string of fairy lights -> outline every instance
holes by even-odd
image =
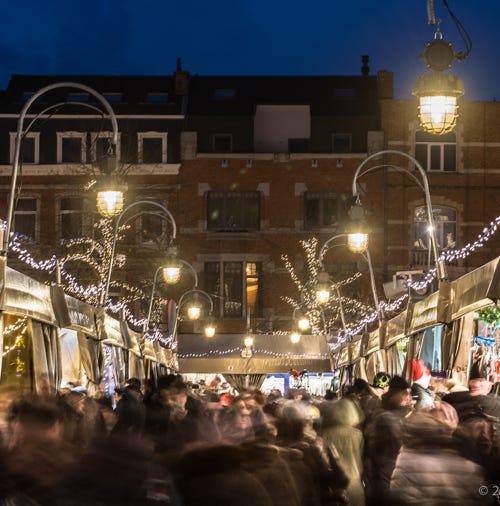
[[[330,309],[337,307],[336,315],[325,321],[324,310],[319,311],[313,297],[310,281],[303,283],[298,276],[290,259],[283,255],[286,267],[303,300],[298,301],[288,296],[283,298],[295,308],[306,308],[311,321],[313,333],[322,333],[324,326],[332,323],[338,316],[338,305],[342,304],[349,314],[362,315],[355,323],[351,323],[339,332],[340,341],[349,341],[379,317],[378,311],[354,299],[343,297],[332,297]],[[67,291],[89,302],[96,301],[104,288],[103,284],[84,286],[64,267],[70,261],[87,261],[93,268],[102,270],[104,262],[81,253],[76,253],[61,259],[54,257],[38,261],[23,247],[20,239],[16,234],[12,234],[11,243],[11,250],[22,261],[34,269],[52,272],[59,267],[62,284]],[[449,249],[443,252],[441,256],[447,263],[460,259],[464,259],[481,247],[497,232],[500,222],[500,215],[483,229],[476,240],[458,249]],[[140,328],[144,323],[145,319],[135,319],[126,305],[130,300],[144,299],[144,292],[138,287],[126,286],[130,294],[115,304],[108,303],[107,308],[113,313],[124,311],[127,321]],[[311,280],[315,279],[320,271],[320,266],[317,256],[317,239],[303,242]],[[409,298],[407,293],[390,303],[380,301],[380,307],[387,314],[396,313],[401,310]],[[426,288],[436,277],[436,269],[430,269],[422,280],[408,282],[408,287],[417,290]],[[19,356],[23,346],[23,337],[3,351],[3,356],[15,350],[18,355],[17,367],[22,372],[23,364]],[[4,329],[4,334],[17,332],[18,336],[24,336],[26,331],[26,321],[20,320],[14,327]],[[172,346],[174,339],[155,331],[152,338],[160,342],[162,346]],[[343,287],[353,283],[362,273],[356,273],[347,279],[337,282],[331,286]],[[235,350],[218,350],[214,349],[206,354],[199,354],[198,358],[215,354],[235,353]],[[113,231],[105,229],[102,242],[110,244]],[[261,353],[278,357],[289,356],[267,350],[255,350]],[[88,244],[85,239],[79,239],[74,241],[75,245]],[[185,355],[184,358],[195,357],[194,355]],[[95,249],[95,242],[89,240]]]
[[[22,357],[22,352],[26,347],[26,341],[28,326],[28,317],[21,317],[14,323],[3,329],[3,338],[4,342],[12,341],[12,345],[5,345],[2,354],[2,358],[5,357],[15,351],[15,355],[10,365],[14,366],[16,376],[20,378],[23,374],[25,369],[25,363]]]

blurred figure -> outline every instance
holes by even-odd
[[[437,419],[432,414],[420,411],[414,413],[405,420],[405,431],[403,437],[403,445],[397,458],[390,485],[391,495],[391,504],[404,506],[409,505],[430,505],[435,506],[466,505],[470,506],[488,504],[488,499],[479,493],[480,488],[487,482],[482,468],[475,463],[463,457],[457,449],[452,436],[452,426]]]
[[[412,393],[416,401],[415,408],[417,410],[428,408],[432,408],[434,404],[435,396],[434,392],[430,390],[431,375],[430,371],[421,359],[416,360],[412,358],[411,362],[413,383],[412,386]]]
[[[364,438],[361,428],[365,418],[364,414],[351,399],[345,398],[334,403],[323,419],[323,426],[321,434],[326,444],[332,446],[333,451],[337,452],[340,466],[346,474],[349,481],[346,491],[348,503],[354,506],[364,506],[365,502],[364,488],[362,483]]]
[[[3,478],[9,485],[9,489],[4,491],[7,498],[5,504],[26,505],[49,505],[59,503],[61,498],[64,494],[65,479],[77,461],[73,448],[63,440],[63,415],[55,399],[47,396],[43,399],[37,397],[17,399],[10,404],[8,413],[9,431],[9,438],[7,452],[5,456],[5,472]]]
[[[293,467],[295,481],[298,485],[299,497],[303,500],[300,504],[317,505],[324,505],[340,503],[347,503],[345,489],[348,483],[348,477],[340,465],[337,452],[332,451],[333,445],[327,445],[321,437],[314,431],[311,407],[302,401],[289,400],[282,405],[278,411],[278,418],[276,422],[278,432],[277,436],[278,444],[288,449],[299,450],[302,456],[300,461]]]
[[[366,386],[362,391],[359,397],[361,407],[365,415],[366,419],[370,419],[373,415],[375,411],[380,409],[382,396],[388,391],[391,376],[384,372],[378,372],[374,377],[372,385],[370,385],[366,382]]]
[[[237,395],[231,402],[226,411],[221,414],[218,425],[223,440],[227,442],[237,443],[251,439],[254,439],[255,435],[252,419],[252,412],[247,406],[243,397]]]
[[[401,377],[396,375],[390,381],[388,390],[382,397],[380,410],[376,411],[371,420],[366,424],[364,432],[365,441],[364,473],[365,491],[367,504],[377,506],[388,503],[390,493],[390,480],[402,442],[404,419],[412,412],[414,403],[411,392],[410,385]]]
[[[245,470],[243,453],[236,445],[195,448],[186,452],[180,457],[173,468],[174,472],[175,495],[172,499],[171,504],[182,504],[182,506],[274,506],[272,501],[262,484],[252,474]]]
[[[93,442],[95,438],[102,437],[108,434],[104,417],[96,400],[90,398],[83,392],[77,390],[73,390],[60,396],[66,407],[64,410],[64,439],[74,446],[76,451],[83,452]]]
[[[115,410],[116,422],[111,431],[112,435],[127,435],[141,438],[143,433],[146,415],[145,407],[143,401],[141,390],[141,384],[139,380],[135,378],[131,378],[125,382],[123,389],[115,389],[118,400]]]
[[[500,398],[491,392],[492,383],[481,377],[469,379],[469,390],[451,393],[444,397],[444,400],[449,401],[455,408],[458,414],[459,422],[456,432],[457,437],[461,443],[461,448],[464,455],[484,467],[490,480],[496,482],[500,465]]]

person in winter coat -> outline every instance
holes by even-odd
[[[423,506],[472,506],[489,504],[489,498],[480,494],[481,487],[487,483],[483,468],[465,457],[457,450],[455,441],[452,437],[452,426],[427,412],[415,412],[405,420],[405,433],[402,446],[397,458],[390,485],[391,497],[391,504],[402,506],[416,505]]]
[[[355,506],[364,506],[365,502],[365,497],[362,479],[362,461],[364,441],[362,430],[360,428],[364,421],[364,415],[360,408],[349,398],[343,398],[333,404],[332,408],[327,412],[323,421],[322,436],[326,444],[334,447],[338,453],[339,457],[339,463],[349,479],[349,483],[346,489],[346,495],[348,499],[348,504]]]
[[[364,479],[367,504],[377,506],[387,503],[389,494],[390,481],[398,453],[402,444],[403,428],[403,420],[412,412],[414,403],[411,393],[410,385],[401,377],[396,375],[390,381],[388,391],[382,396],[381,409],[374,413],[373,418],[366,424],[364,432],[365,442],[364,467]]]
[[[412,393],[416,401],[415,408],[416,410],[425,409],[429,409],[434,406],[435,398],[434,392],[429,388],[431,379],[431,372],[421,359],[417,360],[413,359],[411,360],[412,370],[412,376],[413,382],[412,387]]]
[[[291,464],[292,473],[298,471],[309,478],[305,481],[301,480],[302,476],[295,475],[297,483],[301,482],[299,495],[308,501],[301,504],[328,506],[346,502],[345,488],[348,482],[348,477],[340,465],[337,451],[332,451],[332,445],[328,445],[321,436],[317,434],[313,427],[313,407],[305,402],[294,400],[288,400],[281,406],[277,415],[276,425],[277,429],[277,444],[289,450],[299,450],[303,465],[301,469]],[[307,485],[307,491],[302,487]]]

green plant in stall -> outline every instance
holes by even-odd
[[[500,306],[488,306],[477,311],[479,321],[481,321],[485,323],[494,330],[500,328]]]

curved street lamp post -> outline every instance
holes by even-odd
[[[358,252],[364,257],[367,262],[369,272],[371,289],[374,302],[375,308],[379,316],[379,321],[385,317],[379,301],[377,293],[374,273],[370,253],[368,248],[363,252]],[[319,254],[319,261],[324,271],[323,258],[327,251],[328,251],[334,247],[344,246],[348,247],[348,244],[330,244],[335,240],[342,238],[347,238],[348,234],[344,233],[340,234],[337,234],[328,239],[321,248]],[[346,322],[342,304],[340,304],[341,319],[344,329],[346,326]],[[335,286],[337,297],[340,297],[340,292],[337,286]]]
[[[420,163],[413,157],[404,152],[395,150],[383,150],[367,157],[357,168],[352,181],[352,190],[353,196],[357,198],[358,203],[357,206],[360,206],[359,201],[359,193],[357,184],[358,178],[370,172],[383,168],[387,168],[405,172],[422,189],[424,193],[429,230],[431,247],[436,269],[436,275],[439,281],[445,281],[447,278],[446,266],[443,258],[438,256],[437,243],[435,231],[435,225],[427,175]],[[367,168],[362,172],[366,164],[373,159],[384,155],[399,155],[405,157],[413,163],[418,171],[422,179],[420,182],[408,168],[396,166],[386,163],[372,167]]]
[[[31,106],[39,97],[52,90],[60,88],[73,88],[85,91],[98,99],[102,104],[107,112],[112,125],[112,134],[111,143],[115,154],[118,141],[118,126],[116,117],[113,110],[105,97],[91,87],[82,84],[70,82],[60,82],[51,84],[42,88],[32,95],[24,105],[18,119],[15,141],[14,153],[9,198],[8,203],[6,224],[0,256],[7,258],[9,248],[10,236],[14,212],[14,205],[16,193],[16,185],[19,172],[19,164],[22,140],[26,134],[31,128],[34,122],[41,115],[37,115],[33,121],[24,130],[24,122],[28,111]],[[51,105],[45,112],[55,107]]]
[[[128,205],[120,214],[116,220],[113,237],[113,240],[111,252],[106,283],[104,292],[102,292],[101,302],[101,306],[105,305],[107,300],[111,281],[111,278],[115,255],[117,237],[120,224],[122,219],[129,210],[140,205],[150,205],[159,208],[163,214],[157,214],[171,223],[172,227],[172,231],[171,242],[175,241],[176,237],[177,229],[176,223],[170,211],[164,206],[156,201],[148,200],[139,200]],[[143,214],[148,213],[148,211],[136,213],[128,218],[123,224],[123,225]]]

